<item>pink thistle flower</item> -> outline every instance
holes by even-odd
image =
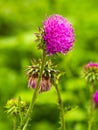
[[[98,63],[93,63],[92,62],[88,63],[88,64],[84,66],[84,70],[85,78],[90,82],[98,81]]]
[[[94,93],[93,98],[93,100],[96,106],[98,106],[98,90]]]
[[[92,62],[88,63],[85,67],[85,69],[94,68],[98,68],[98,63],[93,63]]]
[[[55,14],[53,15],[52,15],[46,19],[43,23],[44,31],[43,38],[46,44],[46,52],[50,55],[57,53],[61,53],[65,54],[72,49],[74,41],[75,41],[75,37],[74,30],[72,27],[71,23],[68,22],[67,19],[66,19],[60,15]]]
[[[34,89],[36,87],[37,77],[29,77],[28,83],[28,87],[30,87]]]
[[[39,92],[42,92],[50,90],[51,86],[52,86],[51,83],[50,79],[45,77],[42,77],[41,84],[40,82]]]
[[[39,92],[42,92],[50,90],[51,86],[51,82],[49,78],[45,77],[42,77],[39,87]],[[33,75],[33,77],[29,77],[28,84],[29,87],[35,89],[38,78],[38,76],[34,77]]]

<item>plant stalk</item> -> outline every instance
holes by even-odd
[[[58,90],[58,85],[56,84],[54,84],[57,94],[58,98],[58,102],[60,110],[60,118],[61,128],[60,126],[61,129],[59,130],[66,130],[65,123],[64,113],[63,102],[61,96],[59,88]]]
[[[46,54],[44,50],[43,51],[42,63],[41,67],[38,77],[38,78],[35,90],[34,91],[30,105],[24,118],[18,130],[26,130],[26,128],[28,124],[32,114],[32,110],[34,106],[38,93],[39,86],[41,79],[44,68],[45,61],[46,57]]]
[[[93,82],[90,88],[90,99],[91,97],[90,102],[90,111],[88,125],[88,130],[92,130],[92,126],[93,116],[94,107],[93,102],[93,93],[94,89],[93,91],[94,87],[94,83]]]
[[[13,124],[13,130],[16,130],[17,124],[16,126],[17,122],[16,124],[17,120],[16,122],[16,117],[14,117]]]

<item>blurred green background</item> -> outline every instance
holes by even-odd
[[[35,38],[34,33],[37,32],[37,27],[41,26],[43,21],[48,15],[56,13],[62,15],[67,18],[70,22],[72,22],[75,29],[76,37],[76,41],[73,50],[66,55],[59,55],[52,59],[58,66],[59,70],[65,71],[65,75],[61,78],[59,87],[61,91],[65,106],[79,106],[79,108],[70,112],[70,113],[66,115],[66,123],[68,130],[87,130],[87,120],[88,116],[87,111],[89,107],[88,102],[89,104],[89,86],[81,76],[83,65],[90,61],[97,62],[98,60],[98,7],[97,0],[65,0],[0,0],[0,97],[1,95],[0,102],[0,130],[13,130],[12,120],[6,113],[4,107],[8,99],[15,98],[19,96],[24,100],[28,102],[30,101],[33,91],[33,90],[28,89],[27,84],[27,79],[25,75],[25,68],[29,65],[32,58],[36,58],[40,57],[41,52],[36,48],[36,43],[34,42]],[[58,126],[58,119],[59,113],[56,101],[57,101],[56,93],[53,87],[49,92],[43,93],[38,96],[37,102],[35,106],[33,114],[33,118],[29,127],[29,130],[55,130]],[[95,121],[94,125],[93,130],[97,130],[98,126],[97,120],[95,117]],[[97,110],[96,111],[96,115],[98,115]],[[96,84],[96,90],[98,87]]]

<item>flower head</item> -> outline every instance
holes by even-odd
[[[44,77],[43,75],[41,82],[40,83],[39,92],[42,92],[50,90],[51,86],[51,82],[49,78],[48,77]],[[38,77],[38,74],[35,78],[34,76],[29,78],[28,82],[28,86],[31,88],[35,89]]]
[[[64,53],[64,54],[71,50],[74,42],[75,41],[75,37],[74,30],[72,27],[71,23],[68,22],[67,19],[66,19],[60,15],[55,14],[53,15],[52,15],[46,19],[43,23],[43,29],[44,31],[43,38],[45,42],[46,46],[46,52],[50,55],[57,53]]]
[[[41,80],[39,87],[39,92],[42,92],[50,90],[50,89],[52,85],[56,80],[59,73],[60,73],[58,69],[57,71],[55,68],[56,66],[53,65],[50,60],[46,62],[43,72]],[[35,89],[38,78],[38,75],[40,71],[40,67],[42,62],[39,58],[38,62],[34,60],[33,59],[32,66],[29,66],[27,69],[28,82],[28,86],[31,88]]]
[[[93,63],[92,62],[88,63],[88,64],[84,66],[84,70],[85,78],[89,81],[91,82],[96,81],[98,80],[98,63]]]
[[[98,90],[94,93],[93,98],[93,100],[96,106],[98,106]]]

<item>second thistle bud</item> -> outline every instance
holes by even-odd
[[[56,66],[54,66],[50,60],[46,62],[42,75],[42,76],[39,87],[39,92],[42,92],[50,90],[51,87],[54,82],[56,81],[58,74],[60,74],[60,71],[58,70],[56,70]],[[40,71],[40,67],[41,67],[42,62],[39,58],[38,62],[34,60],[32,62],[32,66],[29,66],[27,69],[28,84],[29,87],[35,89],[37,83],[38,77]]]
[[[26,109],[27,109],[27,105],[24,101],[20,100],[20,101],[17,99],[10,99],[9,101],[8,99],[6,106],[5,106],[7,113],[15,116],[19,115],[19,111],[23,113],[25,113]]]
[[[88,63],[88,64],[84,66],[84,75],[87,81],[92,82],[98,81],[98,63],[93,63],[92,62]]]

